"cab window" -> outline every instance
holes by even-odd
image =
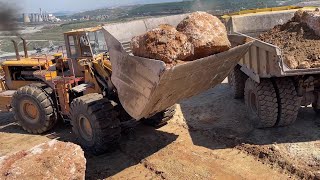
[[[77,54],[76,50],[75,37],[73,36],[69,36],[68,39],[69,43],[70,53],[71,57],[75,57]]]
[[[80,35],[80,42],[81,56],[84,57],[92,57],[91,49],[90,48],[90,44],[88,39],[86,35],[82,35],[81,37]]]

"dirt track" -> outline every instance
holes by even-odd
[[[121,141],[119,149],[115,152],[99,156],[87,155],[87,179],[105,178],[116,179],[290,179],[320,179],[320,118],[315,115],[311,109],[307,108],[301,109],[298,121],[290,127],[259,130],[253,128],[246,114],[244,104],[241,100],[234,100],[231,95],[231,91],[227,84],[223,84],[203,94],[185,101],[178,105],[177,112],[174,119],[170,120],[169,124],[157,130],[141,125],[136,128],[136,133],[132,135],[124,135]],[[51,138],[58,138],[64,141],[76,141],[69,126],[64,126],[62,123],[49,134],[42,136],[26,135],[23,130],[12,121],[13,117],[10,113],[1,113],[0,118],[0,157],[7,154],[23,149],[28,149]]]

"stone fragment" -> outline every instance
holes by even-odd
[[[300,63],[297,67],[297,69],[307,69],[311,68],[311,66],[309,62],[308,61],[304,61]]]
[[[294,69],[296,69],[298,66],[298,62],[295,58],[294,56],[290,55],[285,55],[284,59],[285,63],[286,64],[287,64],[289,68]]]
[[[83,150],[82,151],[81,147],[72,143],[67,143],[53,140],[46,143],[42,144],[35,147],[30,150],[26,151],[21,151],[12,155],[9,155],[4,157],[0,157],[0,179],[85,179],[86,161]]]

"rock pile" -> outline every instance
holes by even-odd
[[[201,58],[225,51],[229,50],[231,46],[230,42],[228,38],[226,29],[223,23],[216,17],[210,14],[203,12],[196,12],[191,14],[178,24],[177,28],[167,25],[161,25],[157,28],[150,31],[144,34],[133,38],[131,42],[131,47],[134,55],[142,57],[150,58],[164,61],[165,63],[169,64],[179,60],[185,61],[189,61]]]
[[[70,143],[66,143],[53,140],[35,147],[28,151],[23,151],[4,157],[0,157],[0,179],[85,179],[86,161],[83,150],[77,145]]]
[[[320,23],[316,25],[320,20],[320,12],[297,11],[292,19],[288,22],[282,25],[278,25],[269,31],[260,35],[259,39],[266,42],[277,46],[281,49],[284,56],[284,62],[292,69],[299,69],[320,68],[320,36],[317,34],[320,34]],[[318,20],[313,19],[318,17]]]

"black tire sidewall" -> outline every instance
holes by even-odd
[[[83,137],[82,136],[80,132],[79,132],[81,127],[79,126],[80,122],[79,124],[80,117],[81,115],[86,117],[87,119],[94,118],[87,113],[83,113],[84,112],[88,111],[87,110],[86,108],[82,108],[85,106],[81,106],[77,111],[72,114],[73,118],[72,118],[74,122],[73,125],[73,131],[76,135],[78,137],[78,141],[80,141],[80,145],[81,144],[85,147],[89,148],[94,146],[95,145],[95,141],[96,133],[95,128],[91,121],[88,122],[90,123],[92,130],[92,140],[90,141],[87,140]],[[81,111],[82,113],[80,113]]]
[[[259,115],[258,117],[259,109],[259,102],[257,98],[258,98],[257,90],[254,85],[253,81],[249,80],[250,81],[246,82],[246,89],[248,89],[249,90],[245,92],[245,105],[246,103],[249,119],[251,120],[255,127],[258,127],[259,125]],[[251,94],[254,93],[256,98],[255,100],[257,104],[256,111],[254,112],[252,111]]]
[[[16,121],[27,131],[30,133],[39,134],[43,133],[51,129],[55,123],[56,121],[56,117],[53,106],[52,101],[48,95],[38,87],[30,85],[21,88],[17,90],[16,94],[13,97],[12,101],[13,113],[14,111]],[[39,119],[37,123],[31,123],[27,122],[25,117],[21,114],[20,104],[25,100],[32,102],[35,105],[38,110],[39,114]],[[49,107],[44,107],[43,103],[44,101],[46,105],[49,101],[51,107],[53,111],[50,117],[46,113],[46,108],[48,108]],[[42,101],[39,98],[43,97],[46,96]],[[41,93],[45,93],[44,94],[40,96]]]
[[[92,93],[77,98],[72,101],[70,108],[70,114],[72,129],[74,133],[77,137],[78,143],[85,149],[89,151],[94,154],[98,155],[103,153],[114,149],[118,143],[120,139],[121,135],[121,129],[119,115],[116,110],[116,104],[103,97],[101,94],[96,93]],[[87,118],[91,126],[92,130],[92,137],[90,141],[83,137],[81,133],[79,121],[81,115]]]

